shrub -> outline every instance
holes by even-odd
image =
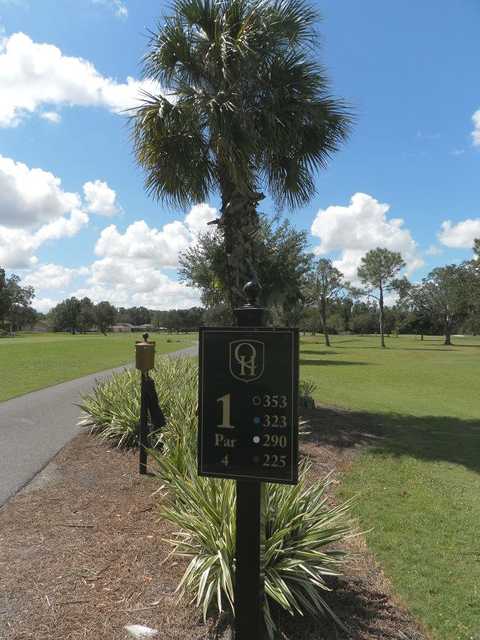
[[[138,426],[140,414],[140,373],[133,369],[126,369],[120,373],[114,373],[107,381],[99,382],[91,393],[83,397],[79,405],[82,410],[82,415],[79,421],[80,425],[89,428],[92,434],[119,447],[134,447],[138,445]],[[195,415],[197,400],[197,366],[194,360],[183,358],[174,359],[162,358],[157,361],[157,367],[151,374],[155,382],[160,404],[168,422],[168,431],[152,430],[149,437],[151,447],[156,448],[161,443],[176,450],[180,447],[184,438],[188,436],[184,429],[185,419],[191,414]]]
[[[317,384],[310,380],[301,380],[299,384],[299,408],[315,408],[315,402],[313,396],[317,388]]]
[[[323,593],[330,590],[325,577],[339,575],[345,553],[330,546],[353,534],[346,517],[349,504],[331,507],[327,503],[326,493],[330,483],[328,478],[309,484],[306,479],[309,468],[304,462],[301,469],[299,483],[294,486],[265,483],[264,515],[266,532],[265,545],[265,622],[270,637],[274,637],[277,631],[272,605],[281,607],[291,614],[309,615],[328,614],[340,622],[323,598]],[[169,492],[166,505],[162,508],[162,516],[180,528],[170,541],[176,554],[191,560],[179,586],[180,594],[193,593],[193,602],[202,608],[204,618],[212,604],[219,611],[234,610],[235,530],[235,485],[233,481],[202,478],[194,474],[182,475],[175,472],[175,466],[168,458],[157,456],[161,476],[168,483]]]
[[[78,425],[89,428],[91,433],[99,436],[100,440],[109,441],[119,447],[132,447],[137,445],[138,437],[137,433],[140,409],[140,376],[136,370],[127,369],[120,373],[115,373],[105,381],[99,382],[90,394],[83,396],[79,407],[83,410]]]

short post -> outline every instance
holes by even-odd
[[[148,371],[154,368],[155,350],[155,342],[148,342],[148,332],[143,335],[143,342],[139,341],[135,343],[136,355],[136,368],[141,371],[141,395],[140,418],[138,434],[139,452],[139,474],[147,474],[148,416],[148,404],[146,388],[146,382],[148,378]]]
[[[141,371],[141,403],[140,408],[139,439],[139,474],[147,474],[147,453],[146,449],[147,445],[148,427],[147,406],[145,388],[145,380],[149,373]]]
[[[265,535],[263,502],[264,498],[263,482],[256,480],[236,480],[236,565],[235,592],[235,640],[261,640],[264,635],[264,549]],[[260,287],[256,282],[248,282],[244,288],[248,301],[244,306],[234,310],[237,325],[241,327],[262,327],[264,320],[264,309],[256,305]]]

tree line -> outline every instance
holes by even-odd
[[[135,327],[143,327],[150,324],[153,329],[165,329],[171,331],[194,331],[201,325],[204,310],[200,308],[165,310],[167,311],[151,310],[143,306],[136,306],[128,308],[122,307],[116,308],[106,300],[95,305],[88,297],[79,300],[73,297],[63,301],[54,307],[47,315],[46,320],[50,327],[55,331],[69,331],[73,333],[97,330],[105,334],[115,325],[126,324]]]
[[[307,236],[305,232],[295,230],[288,222],[270,221],[260,214],[258,230],[250,239],[255,259],[255,269],[250,270],[262,286],[259,302],[268,309],[269,323],[279,325],[298,326],[305,331],[323,332],[326,346],[330,346],[330,334],[340,332],[379,333],[381,346],[385,348],[385,333],[443,334],[448,345],[454,332],[477,333],[480,329],[480,240],[474,240],[474,258],[463,262],[435,268],[421,282],[413,283],[399,274],[406,265],[400,253],[379,247],[364,254],[357,272],[358,286],[353,286],[329,259],[316,257],[307,251]],[[207,324],[230,324],[233,318],[231,300],[229,294],[230,285],[224,258],[223,235],[217,231],[206,233],[180,257],[180,274],[186,284],[200,288],[205,309],[204,318]],[[394,299],[388,306],[385,300]]]
[[[307,234],[292,227],[288,221],[270,220],[261,215],[259,229],[252,240],[256,257],[255,276],[262,285],[259,303],[267,308],[267,322],[273,325],[297,326],[304,332],[323,333],[326,345],[330,347],[330,335],[338,333],[380,334],[381,345],[385,347],[385,334],[414,333],[421,336],[443,334],[448,345],[454,332],[475,334],[480,332],[480,241],[475,239],[472,260],[435,268],[421,282],[413,283],[398,275],[406,264],[401,255],[383,248],[377,248],[366,253],[356,273],[361,286],[353,286],[329,259],[316,257],[307,251]],[[83,332],[97,330],[106,334],[114,324],[146,325],[170,331],[194,331],[201,325],[230,325],[234,319],[220,231],[203,234],[180,258],[180,273],[184,282],[201,290],[202,307],[186,309],[152,310],[142,306],[116,307],[106,300],[96,304],[89,298],[66,298],[44,315],[31,308],[35,294],[32,286],[21,286],[20,277],[14,274],[8,277],[0,267],[0,329],[5,333],[32,327],[40,320],[52,331]],[[385,302],[393,293],[396,301],[388,306]]]

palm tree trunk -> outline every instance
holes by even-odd
[[[225,259],[226,263],[227,289],[228,300],[232,310],[244,302],[243,286],[250,280],[256,277],[256,265],[254,245],[254,239],[259,227],[259,219],[256,209],[258,201],[263,198],[263,195],[255,192],[242,193],[235,189],[226,188],[222,194],[222,216],[220,222],[224,237]]]

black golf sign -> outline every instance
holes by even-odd
[[[298,475],[298,330],[287,328],[276,329],[260,328],[200,328],[199,422],[198,443],[198,471],[200,475],[237,479],[247,479],[290,484],[296,484]]]

